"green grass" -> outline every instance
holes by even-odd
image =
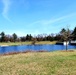
[[[0,75],[76,75],[76,51],[74,52],[65,52],[57,51],[55,52],[46,52],[38,53],[40,52],[28,53],[22,53],[14,55],[0,56]]]
[[[32,44],[32,41],[28,41],[24,42],[12,42],[4,43],[6,42],[0,43],[0,45],[25,45]],[[57,42],[55,41],[52,42],[48,41],[42,41],[38,42],[37,40],[36,44],[55,44]]]
[[[9,42],[7,43],[4,42],[0,43],[0,45],[10,45],[8,46],[13,45],[22,45],[27,44],[31,44],[31,42]]]

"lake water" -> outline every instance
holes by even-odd
[[[22,52],[28,50],[33,50],[37,51],[42,50],[52,51],[61,50],[65,50],[66,47],[63,45],[22,45],[18,46],[10,46],[0,47],[0,54],[8,53],[13,52]],[[76,49],[76,46],[72,45],[68,45],[68,49]]]

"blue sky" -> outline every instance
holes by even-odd
[[[27,34],[33,34],[31,35],[37,34],[35,35],[39,34],[48,33],[46,34],[57,33],[63,28],[66,28],[68,25],[70,29],[73,30],[76,25],[76,0],[0,0],[0,32],[4,31],[7,34],[13,34],[14,32],[19,36],[23,36]]]

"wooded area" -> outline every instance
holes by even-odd
[[[0,35],[0,42],[19,42],[32,41],[36,42],[37,41],[64,41],[68,40],[66,41],[71,40],[76,40],[76,28],[75,26],[74,30],[70,30],[69,28],[65,29],[66,28],[61,29],[61,31],[60,32],[56,34],[52,33],[48,35],[49,34],[39,34],[36,36],[32,36],[31,34],[27,34],[25,37],[25,35],[20,37],[18,37],[16,33],[14,33],[11,35],[7,34],[9,35],[5,34],[5,32],[1,32]]]

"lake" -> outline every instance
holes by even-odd
[[[21,45],[17,46],[8,46],[0,47],[0,54],[3,54],[13,52],[23,52],[27,50],[31,50],[36,51],[43,50],[47,51],[45,50],[50,51],[63,50],[65,50],[66,47],[63,45]],[[76,49],[76,46],[74,45],[68,45],[68,49]]]

